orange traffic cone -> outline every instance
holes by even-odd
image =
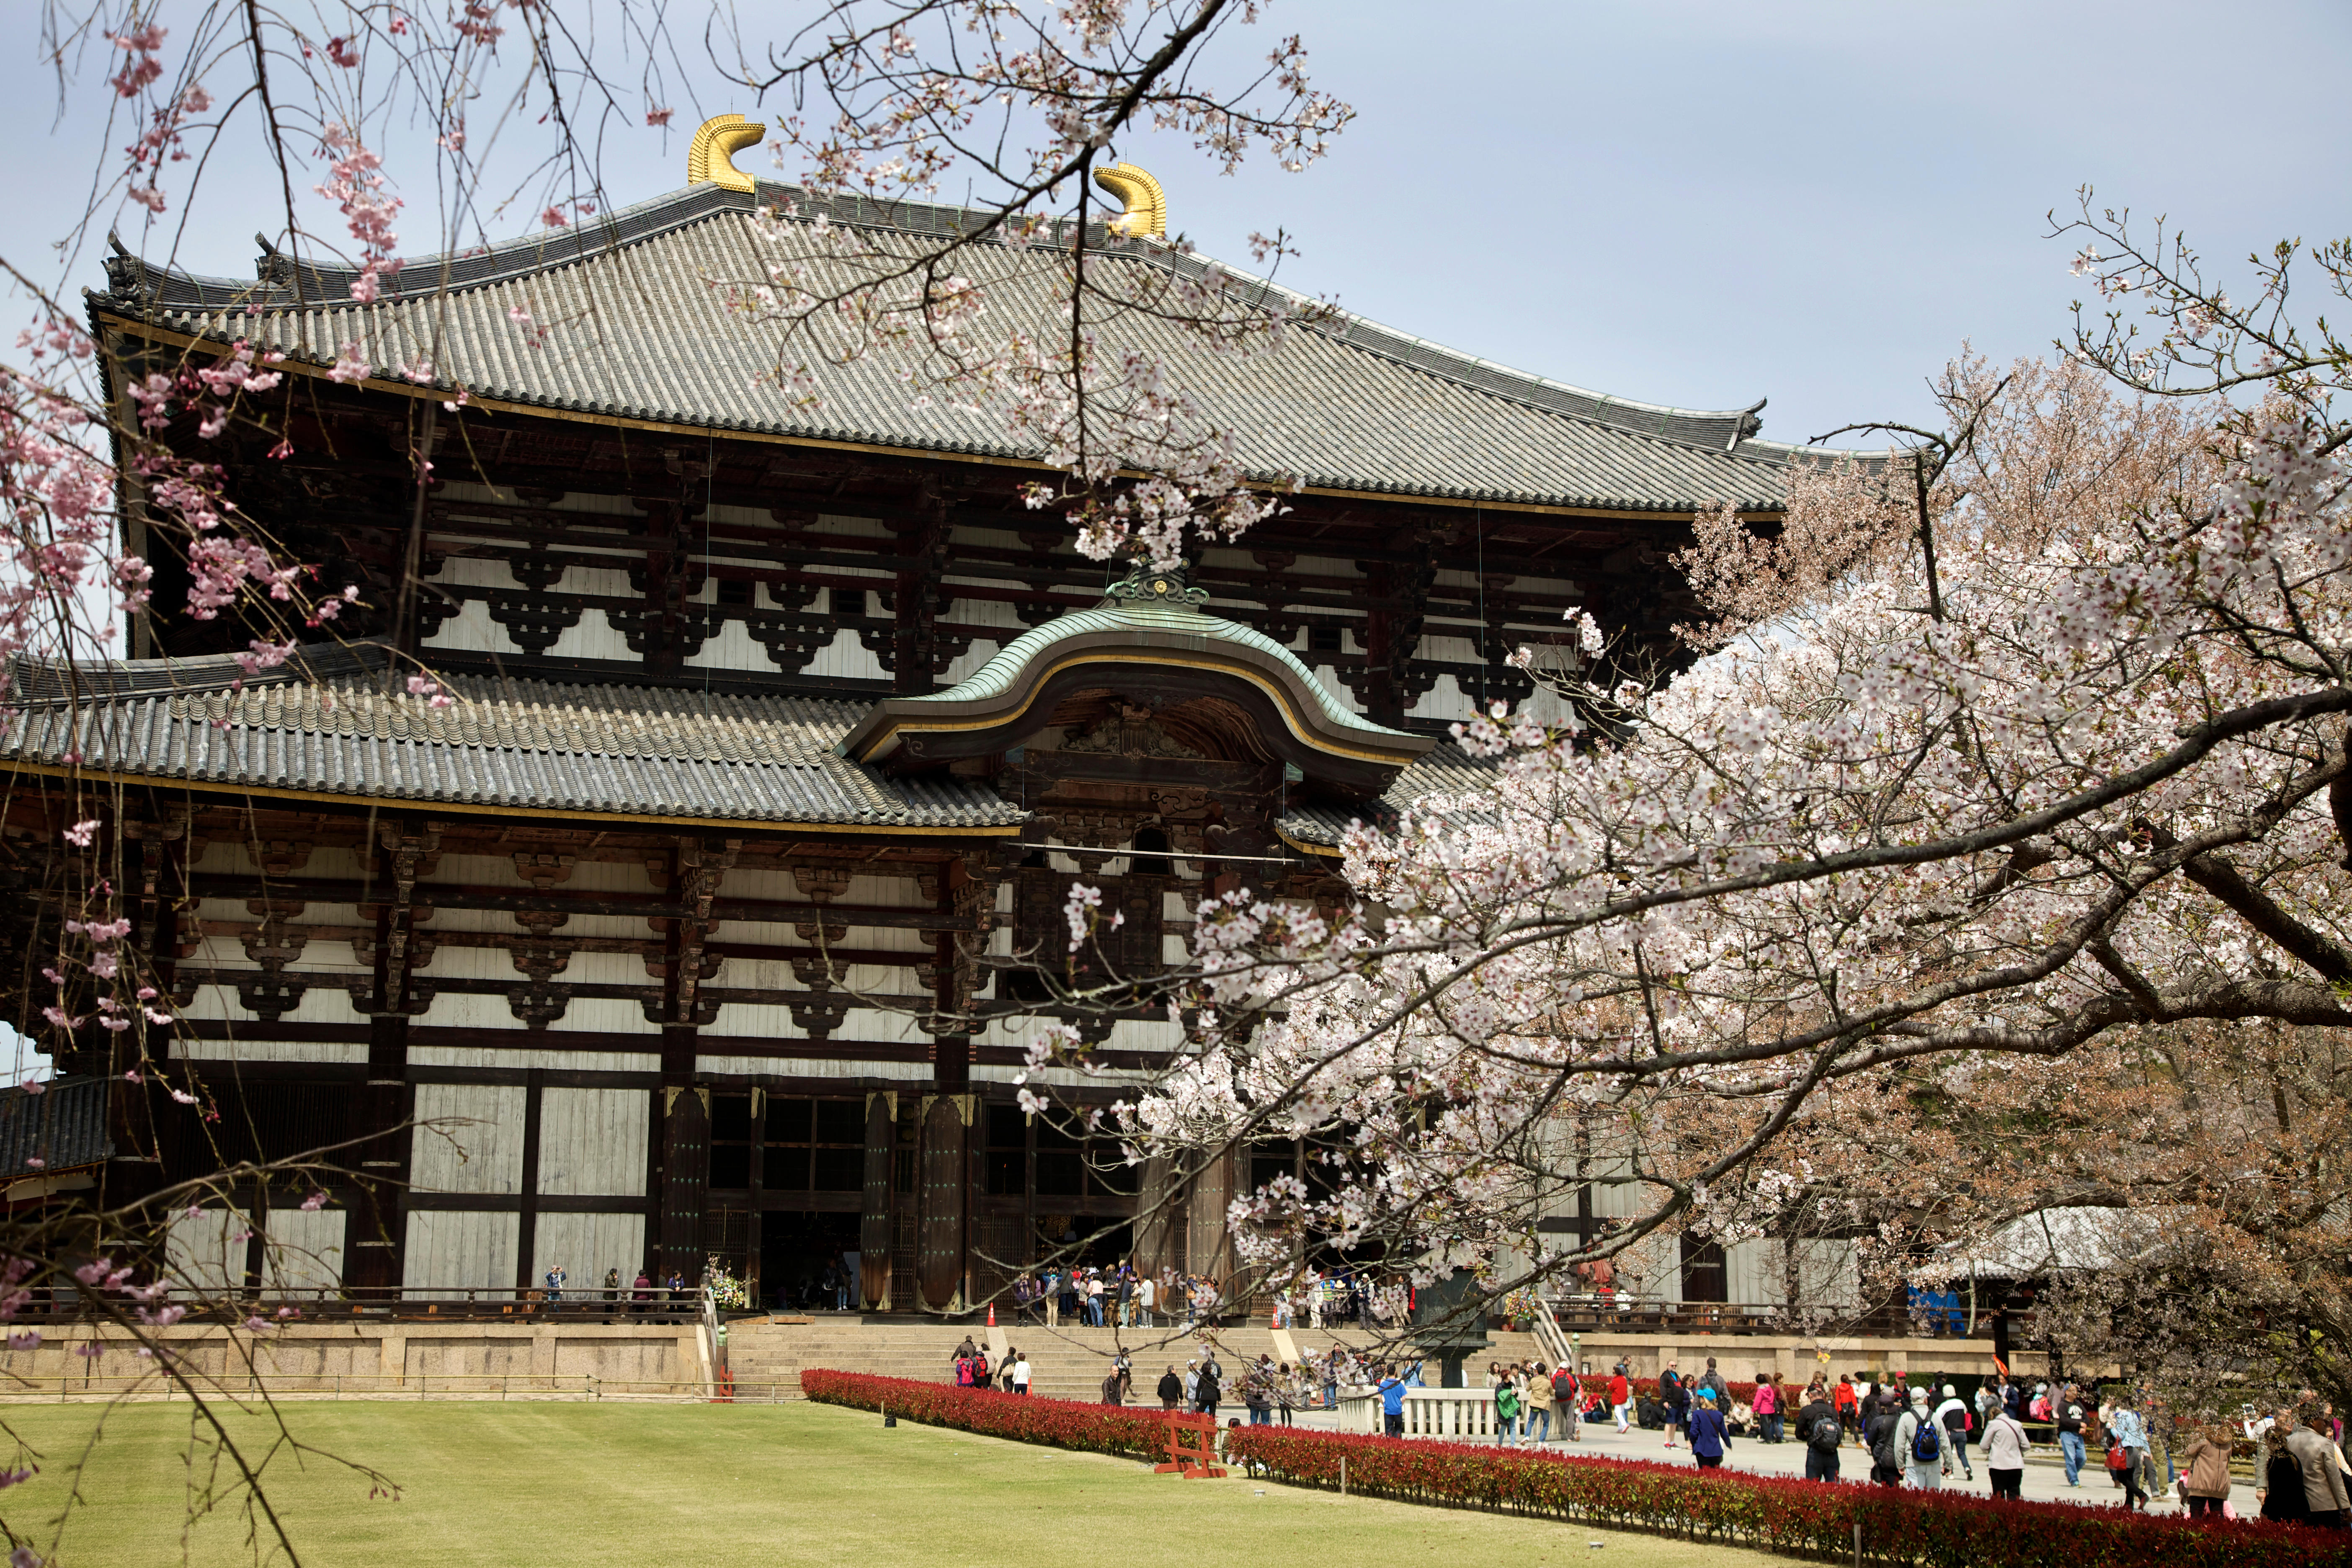
[[[992,1301],[989,1304],[986,1326],[990,1328],[997,1327]]]

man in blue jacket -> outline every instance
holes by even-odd
[[[1384,1431],[1386,1436],[1401,1438],[1403,1435],[1403,1404],[1407,1385],[1392,1363],[1386,1367],[1378,1386],[1382,1402]]]

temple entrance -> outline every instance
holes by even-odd
[[[853,1269],[859,1247],[859,1215],[855,1213],[818,1213],[770,1209],[761,1214],[760,1260],[763,1304],[783,1311],[833,1310],[837,1298],[822,1287],[829,1262],[848,1283],[848,1300],[853,1309],[857,1305],[857,1286]]]

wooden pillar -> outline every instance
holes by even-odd
[[[405,1190],[410,1161],[410,1137],[404,1127],[412,1113],[413,1089],[406,1080],[409,1020],[405,1015],[377,1014],[370,1018],[368,1073],[361,1107],[365,1131],[373,1135],[359,1150],[362,1184],[347,1223],[345,1259],[346,1282],[354,1287],[394,1289],[404,1284]]]
[[[539,1212],[539,1174],[541,1163],[543,1068],[526,1068],[521,1168],[519,1187],[516,1268],[518,1290],[528,1290],[535,1284],[536,1223]],[[563,1263],[568,1270],[568,1260],[559,1258],[551,1261]]]
[[[968,1169],[966,1148],[971,1099],[967,1096],[929,1096],[922,1114],[920,1158],[921,1189],[918,1276],[919,1292],[925,1307],[944,1312],[960,1305],[967,1252]]]
[[[1134,1253],[1139,1269],[1155,1275],[1160,1268],[1175,1265],[1173,1239],[1185,1219],[1183,1204],[1171,1184],[1171,1163],[1166,1155],[1150,1155],[1142,1165],[1134,1234]]]
[[[1191,1181],[1187,1203],[1187,1269],[1224,1284],[1232,1273],[1233,1257],[1226,1227],[1226,1210],[1233,1195],[1234,1154],[1229,1150],[1212,1158]]]
[[[863,1185],[860,1225],[860,1300],[866,1310],[887,1310],[891,1286],[892,1196],[897,1127],[897,1093],[875,1090],[866,1096]]]

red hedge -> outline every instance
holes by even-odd
[[[1415,1501],[1498,1508],[1723,1540],[1790,1555],[1850,1558],[1854,1523],[1862,1523],[1865,1554],[1875,1563],[1949,1568],[2352,1568],[2352,1541],[2345,1533],[2259,1521],[2206,1523],[2060,1503],[1997,1501],[1958,1492],[1927,1492],[1690,1469],[1650,1461],[1585,1458],[1489,1447],[1245,1426],[1223,1432],[1227,1458],[1297,1484],[1336,1486],[1344,1454],[1350,1489]],[[911,1421],[1084,1451],[1156,1458],[1165,1451],[1162,1411],[1084,1404],[814,1368],[801,1373],[802,1389],[812,1401],[897,1414]],[[1853,1466],[1861,1457],[1848,1448],[1841,1461]]]
[[[2210,1523],[2057,1503],[1996,1500],[1958,1493],[1698,1471],[1654,1462],[1582,1458],[1476,1446],[1245,1426],[1225,1435],[1228,1460],[1252,1462],[1276,1478],[1307,1484],[1336,1486],[1344,1453],[1349,1489],[1412,1500],[1494,1507],[1709,1537],[1791,1555],[1851,1557],[1855,1522],[1862,1524],[1865,1554],[1875,1562],[1956,1568],[2338,1568],[2352,1562],[2352,1545],[2344,1533],[2265,1522]]]
[[[939,1384],[811,1368],[801,1373],[802,1392],[812,1401],[891,1413],[920,1424],[952,1427],[989,1436],[1105,1454],[1161,1457],[1165,1454],[1164,1412],[1155,1408],[1086,1404]]]

